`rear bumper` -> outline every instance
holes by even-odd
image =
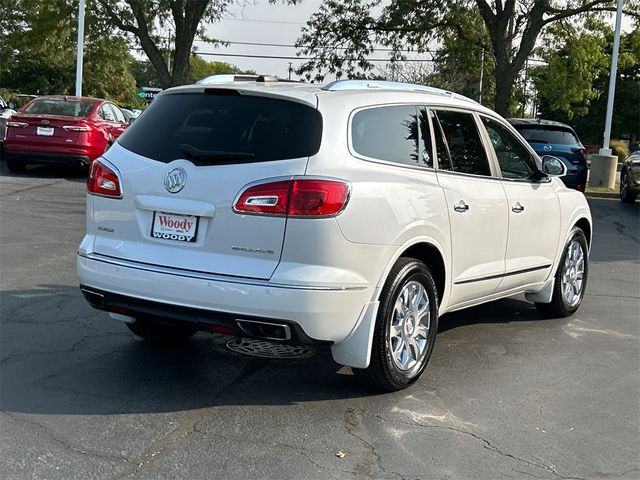
[[[23,162],[29,164],[43,164],[66,165],[75,166],[84,165],[88,165],[92,162],[88,155],[78,154],[58,154],[34,152],[12,151],[5,145],[3,152],[3,157],[7,160],[14,160]]]
[[[371,295],[369,288],[320,288],[292,285],[273,284],[269,282],[231,277],[224,278],[175,269],[158,268],[143,264],[136,265],[95,254],[77,255],[77,273],[83,289],[103,295],[102,305],[95,301],[89,303],[99,308],[134,317],[142,315],[158,317],[164,321],[197,323],[202,330],[211,330],[211,325],[222,325],[237,328],[237,320],[242,319],[282,323],[290,326],[296,340],[308,343],[326,342],[339,343],[347,338],[363,314]]]

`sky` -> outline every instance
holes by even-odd
[[[242,8],[236,5],[232,7],[230,14],[225,15],[224,19],[218,23],[207,27],[207,34],[211,37],[232,42],[268,43],[286,45],[293,45],[301,34],[301,30],[309,18],[320,6],[322,0],[303,0],[299,5],[270,4],[266,1],[257,2]],[[250,69],[262,74],[276,75],[283,79],[288,77],[289,61],[295,69],[304,62],[296,59],[272,59],[229,57],[202,55],[206,60],[227,62],[244,69]],[[252,55],[266,55],[290,57],[296,57],[296,48],[230,44],[228,47],[218,47],[199,41],[193,42],[200,54],[206,53]],[[294,73],[293,78],[297,78]]]
[[[228,47],[219,47],[197,40],[193,44],[204,59],[212,61],[221,61],[233,64],[243,69],[254,70],[259,74],[275,75],[281,78],[288,78],[289,61],[294,70],[302,64],[303,60],[283,58],[273,59],[237,57],[232,55],[253,55],[291,57],[296,57],[296,48],[281,46],[264,46],[240,44],[233,42],[287,45],[293,45],[300,36],[303,27],[314,12],[318,10],[323,0],[303,0],[297,5],[286,5],[282,3],[271,4],[266,0],[247,0],[247,6],[232,5],[230,12],[218,23],[206,26],[207,35],[214,38],[231,42]],[[623,20],[623,30],[627,31],[632,28],[630,18],[625,16]],[[378,58],[386,56],[385,52],[376,52],[374,56]],[[329,81],[333,79],[328,75],[325,80]],[[613,15],[609,22],[613,25]],[[217,55],[205,55],[210,52]],[[293,79],[299,78],[293,73]]]

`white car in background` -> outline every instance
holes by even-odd
[[[547,316],[569,316],[578,309],[585,291],[593,220],[583,194],[567,189],[559,178],[567,169],[556,157],[539,157],[514,129],[496,113],[465,97],[424,86],[372,81],[338,81],[325,86],[279,82],[260,77],[254,81],[204,84],[165,90],[92,168],[88,182],[87,232],[78,249],[77,269],[82,291],[90,304],[125,322],[135,334],[152,341],[180,341],[200,330],[249,336],[283,342],[329,344],[336,363],[351,366],[356,376],[380,390],[398,390],[411,384],[422,375],[434,347],[440,315],[523,292]]]

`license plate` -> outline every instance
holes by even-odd
[[[54,128],[52,127],[37,127],[37,135],[42,136],[53,136],[54,134]]]
[[[154,212],[151,236],[155,238],[181,242],[195,242],[197,233],[198,221],[198,216],[184,215],[162,212]]]

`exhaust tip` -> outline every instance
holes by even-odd
[[[284,324],[243,319],[236,319],[236,322],[240,330],[249,336],[261,338],[268,340],[275,340],[286,341],[292,339],[291,330],[288,325]]]
[[[104,295],[100,293],[90,290],[86,288],[81,288],[82,293],[89,304],[97,308],[104,308]]]

